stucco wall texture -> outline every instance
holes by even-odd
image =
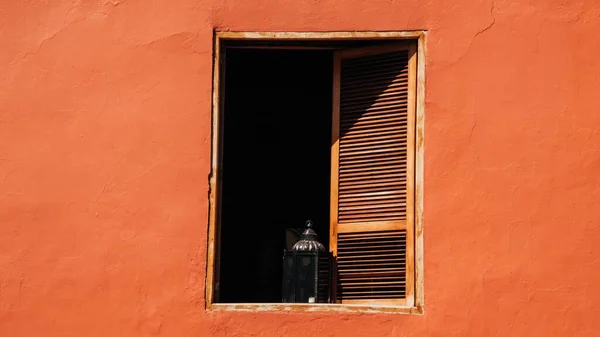
[[[0,2],[0,336],[500,336],[600,336],[600,74],[600,1],[524,0],[517,1],[457,0],[390,1],[386,0],[220,0],[28,1],[6,0]],[[424,244],[425,314],[420,316],[394,314],[247,312],[206,312],[204,308],[210,140],[210,117],[213,28],[246,31],[427,30],[426,59]]]

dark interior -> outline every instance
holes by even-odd
[[[222,188],[220,231],[220,268],[218,301],[224,303],[272,303],[281,301],[282,256],[286,245],[286,228],[302,228],[307,220],[312,220],[320,240],[327,248],[329,239],[329,198],[333,53],[329,50],[232,49],[227,49],[224,93]]]

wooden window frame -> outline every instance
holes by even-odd
[[[205,283],[205,309],[211,311],[302,311],[367,312],[423,314],[424,299],[423,278],[423,211],[424,119],[425,53],[426,31],[387,31],[383,32],[369,31],[325,32],[247,32],[216,31],[214,37],[212,105],[211,170],[209,178],[209,206],[207,252],[207,265]],[[219,193],[221,186],[220,167],[222,166],[220,153],[223,135],[221,120],[222,108],[222,83],[219,78],[223,67],[221,54],[223,42],[228,40],[255,41],[365,40],[411,40],[416,42],[416,81],[412,81],[416,87],[414,120],[415,136],[414,167],[414,257],[411,261],[414,265],[414,281],[412,297],[405,305],[375,304],[300,304],[258,303],[215,303],[215,276],[219,267],[217,245],[219,240],[217,228],[220,216]]]

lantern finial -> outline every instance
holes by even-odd
[[[302,233],[300,241],[299,241],[293,246],[292,250],[297,251],[325,251],[325,247],[321,243],[317,241],[318,237],[316,233],[312,228],[313,224],[311,220],[306,221],[306,230]]]

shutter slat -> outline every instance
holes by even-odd
[[[408,86],[407,78],[403,77],[398,77],[392,81],[384,84],[378,83],[373,84],[363,83],[355,88],[352,89],[348,87],[345,87],[343,99],[359,97],[363,97],[374,94],[379,93],[385,93],[397,90],[397,88],[403,88]]]
[[[390,272],[383,273],[373,272],[356,273],[349,269],[344,271],[344,278],[339,279],[340,283],[344,284],[349,284],[362,282],[367,281],[376,284],[377,280],[399,282],[403,286],[405,282],[406,269],[395,269],[394,271]]]
[[[406,176],[406,171],[402,169],[398,170],[394,170],[394,173],[390,175],[385,175],[385,176],[377,174],[377,172],[371,175],[366,174],[361,176],[353,177],[346,177],[340,181],[339,186],[354,186],[359,185],[361,186],[366,183],[368,184],[378,182],[388,182],[396,181],[400,180],[400,184],[397,186],[401,186],[405,183],[401,180],[405,180]],[[346,200],[347,196],[345,194],[343,199],[342,197],[340,200]],[[374,185],[373,187],[379,187]],[[351,192],[355,194],[357,192]]]
[[[383,186],[371,186],[371,188],[367,187],[365,188],[361,188],[355,187],[350,190],[344,192],[344,194],[353,195],[360,194],[379,193],[393,194],[400,198],[400,193],[404,192],[404,184],[395,184],[397,185]],[[340,199],[343,200],[345,199]]]
[[[374,129],[358,130],[351,130],[347,131],[344,135],[345,139],[352,138],[352,136],[362,137],[370,135],[374,135],[378,133],[380,134],[386,132],[400,132],[405,131],[407,130],[406,126],[403,126],[400,125],[396,126],[388,127],[384,128],[380,128],[373,130]]]
[[[406,56],[402,54],[398,55],[397,53],[383,53],[381,54],[376,54],[369,56],[365,56],[357,58],[351,58],[344,60],[344,64],[350,67],[356,66],[360,66],[366,64],[372,64],[373,61],[380,61],[384,62],[391,59],[393,60],[397,60]]]
[[[353,69],[345,69],[341,76],[342,84],[341,88],[345,88],[350,85],[359,81],[364,81],[376,78],[380,78],[387,79],[399,77],[403,75],[407,76],[408,72],[406,67],[402,65],[391,63],[383,65],[379,65],[375,67],[365,67]]]
[[[365,171],[363,170],[369,168],[375,170],[386,168],[398,167],[402,168],[406,166],[406,158],[402,158],[402,154],[396,154],[393,158],[377,157],[371,157],[367,159],[349,158],[347,161],[348,163],[343,171],[340,170],[341,173],[347,173]],[[371,162],[375,164],[370,166],[369,167],[368,163]]]
[[[370,289],[370,287],[364,287],[361,289],[346,289],[343,293],[339,295],[339,299],[344,300],[376,299],[399,299],[404,298],[405,290],[405,285],[394,287],[389,287],[374,289]],[[364,291],[364,289],[369,289],[368,291]]]
[[[341,106],[346,106],[351,104],[353,102],[359,101],[363,101],[366,99],[371,99],[376,98],[378,102],[386,98],[390,97],[394,98],[403,93],[408,89],[408,83],[403,83],[403,85],[395,86],[391,88],[389,86],[385,91],[378,90],[362,91],[360,95],[356,94],[342,97],[345,103]]]
[[[361,189],[366,188],[370,186],[375,187],[385,187],[387,186],[400,188],[404,184],[405,176],[403,177],[385,178],[371,178],[358,181],[341,182],[339,185],[340,189],[347,190]]]
[[[370,56],[352,59],[345,60],[344,63],[346,69],[350,70],[363,67],[366,65],[372,65],[374,60],[382,64],[386,64],[390,62],[403,62],[401,61],[407,62],[407,59],[402,57],[396,54],[379,54],[381,55]]]
[[[366,175],[355,177],[345,177],[344,180],[340,180],[340,186],[352,186],[363,183],[373,183],[379,181],[396,181],[397,179],[406,178],[406,171],[402,172],[401,170],[397,170],[392,174],[385,174],[387,175],[380,174]]]
[[[387,252],[387,254],[383,254],[379,253],[375,254],[370,254],[363,255],[359,254],[353,255],[344,254],[344,256],[338,258],[339,261],[343,261],[349,259],[359,259],[367,261],[368,260],[385,260],[390,258],[391,257],[400,257],[406,255],[402,253]]]
[[[407,169],[405,161],[397,160],[377,163],[377,164],[371,167],[365,166],[353,166],[350,168],[345,169],[343,173],[346,175],[344,178],[345,179],[357,176],[370,177],[374,175],[383,174],[394,172],[406,172]]]
[[[377,212],[372,211],[361,213],[363,214],[357,212],[353,213],[348,213],[348,215],[340,217],[339,222],[341,224],[350,223],[354,223],[358,221],[370,222],[379,221],[404,220],[405,220],[405,215],[401,212],[378,212],[377,216],[372,214]]]
[[[405,201],[405,194],[395,194],[380,196],[376,196],[365,198],[366,197],[358,198],[346,199],[340,202],[340,207],[359,205],[366,205],[371,204],[376,205],[380,203],[388,203],[392,200],[398,200]]]
[[[354,250],[359,249],[365,244],[362,242],[350,242],[346,244],[346,245],[338,247],[338,250]],[[382,247],[386,247],[390,244],[394,244],[396,242],[393,240],[386,240],[384,239],[386,238],[382,239],[377,242],[371,243],[371,244],[373,248],[381,246]],[[404,245],[397,245],[400,247],[404,247]]]
[[[392,198],[397,197],[401,197],[406,195],[406,191],[402,190],[398,191],[381,191],[373,192],[373,191],[365,193],[358,193],[348,194],[343,198],[340,199],[341,202],[352,201],[357,201],[369,199],[375,200],[378,199]]]
[[[394,240],[390,240],[386,241],[384,237],[374,241],[363,240],[362,242],[353,242],[353,249],[346,251],[345,255],[349,256],[352,255],[367,255],[371,253],[384,254],[402,254],[404,253],[403,249],[404,245],[401,240],[399,241],[396,237]],[[386,255],[378,255],[375,257],[380,258]],[[345,248],[349,248],[352,246],[344,247]],[[376,232],[368,232],[371,233],[378,233]],[[345,234],[344,232],[339,234]]]
[[[345,177],[364,176],[368,176],[376,174],[382,174],[401,171],[402,172],[406,172],[406,165],[398,164],[396,165],[387,165],[382,167],[380,166],[370,167],[359,169],[349,169],[344,171]]]
[[[379,263],[371,261],[369,263],[361,264],[354,264],[346,263],[341,267],[337,269],[341,272],[339,276],[341,278],[349,278],[354,277],[350,275],[363,275],[367,272],[369,275],[375,271],[381,271],[392,270],[405,271],[404,267],[395,266],[391,266],[385,261]]]
[[[404,179],[399,178],[397,179],[391,179],[383,180],[379,182],[351,184],[343,185],[342,183],[340,186],[340,190],[351,190],[367,188],[372,187],[401,186],[402,183],[404,183]]]
[[[340,282],[343,288],[347,290],[354,289],[363,289],[366,287],[375,290],[379,288],[386,288],[392,285],[399,285],[404,286],[406,281],[402,280],[403,281],[390,281],[386,282],[382,281],[376,282],[346,282],[342,281]]]
[[[341,77],[342,83],[341,88],[343,89],[360,85],[366,82],[368,83],[387,82],[391,81],[395,79],[408,76],[408,72],[407,69],[400,66],[391,66],[386,68],[376,68],[368,69],[369,68],[356,69],[353,73],[343,72]]]
[[[405,78],[397,78],[387,83],[363,83],[354,87],[350,87],[344,88],[344,95],[341,99],[349,99],[357,97],[360,95],[364,96],[373,94],[377,92],[381,92],[383,93],[391,91],[395,91],[399,87],[403,88],[407,88],[407,83]]]
[[[359,215],[353,214],[349,214],[348,218],[344,217],[339,219],[339,224],[345,224],[356,223],[357,221],[372,222],[392,221],[397,220],[406,220],[405,216],[401,214],[397,213],[386,213],[380,212],[379,216],[372,216],[372,214],[365,214]]]
[[[405,234],[399,231],[380,231],[376,232],[356,232],[344,233],[345,241],[339,244],[344,244],[344,242],[355,239],[359,239],[367,241],[377,241],[382,238],[388,238],[396,240],[397,239],[401,239]]]
[[[357,210],[368,210],[377,209],[382,210],[391,208],[394,209],[400,207],[405,207],[407,203],[387,203],[385,204],[371,204],[359,206],[352,206],[340,207],[341,210],[347,211],[349,212]]]
[[[373,275],[379,275],[382,277],[394,277],[398,274],[404,275],[405,269],[403,268],[364,268],[362,269],[347,269],[344,274],[344,278],[350,278],[359,280],[365,278],[371,279]]]
[[[401,73],[407,73],[407,69],[406,65],[407,59],[397,58],[399,59],[381,60],[375,63],[367,64],[360,66],[349,64],[344,61],[344,71],[341,75],[342,83],[342,87],[348,79],[359,77],[371,76],[381,74],[389,76]]]
[[[358,158],[362,155],[368,155],[372,156],[378,154],[386,154],[392,152],[392,151],[397,152],[404,150],[400,148],[403,144],[401,143],[397,146],[389,145],[382,148],[373,148],[366,146],[362,148],[355,149],[351,149],[341,155],[341,158],[346,159],[349,157]]]
[[[345,116],[343,120],[346,120],[350,118],[383,114],[385,115],[393,113],[406,113],[406,105],[399,104],[393,109],[389,109],[389,107],[369,107],[357,109],[355,110],[356,112],[351,111],[347,111],[347,115]]]
[[[394,70],[395,73],[400,71],[405,70],[405,66],[401,63],[407,63],[408,59],[395,58],[385,59],[379,58],[376,63],[371,62],[369,63],[364,63],[360,64],[356,63],[344,62],[344,69],[345,71],[342,75],[342,79],[349,75],[354,74],[365,74],[364,69],[368,69],[372,71],[379,69],[383,69],[384,71],[392,67],[398,68]]]
[[[367,109],[373,109],[377,108],[384,109],[393,109],[398,107],[398,104],[406,103],[406,94],[402,92],[398,92],[397,95],[380,99],[370,102],[352,102],[353,104],[348,107],[348,113],[364,111]],[[342,103],[340,107],[345,107],[349,105]]]
[[[373,184],[378,183],[399,181],[402,182],[406,177],[406,172],[397,171],[392,174],[386,175],[376,175],[378,174],[370,175],[366,175],[362,176],[345,178],[344,180],[340,180],[339,186],[345,186],[349,187],[352,186],[356,186],[364,184]]]
[[[370,139],[373,137],[384,136],[388,136],[390,135],[406,133],[407,129],[406,127],[400,127],[396,127],[390,128],[383,130],[372,130],[372,133],[367,130],[360,131],[356,130],[350,133],[346,133],[343,140],[340,141],[340,143],[347,141],[353,140],[358,138],[358,140],[363,139]]]
[[[351,156],[355,154],[373,153],[380,152],[382,149],[387,151],[390,150],[397,150],[399,145],[403,144],[404,140],[396,140],[394,141],[389,141],[385,143],[378,144],[377,142],[373,143],[373,142],[365,144],[355,144],[352,146],[344,147],[346,157],[347,156]]]
[[[364,154],[355,154],[348,156],[340,157],[340,164],[344,164],[344,168],[348,168],[359,167],[356,165],[372,161],[385,159],[387,154],[387,159],[392,160],[399,162],[405,161],[406,153],[401,149],[399,150],[391,150],[387,153],[385,152],[381,153],[377,152],[368,152]],[[380,163],[381,166],[386,164]]]
[[[405,193],[405,189],[403,185],[397,185],[399,186],[386,187],[388,186],[379,187],[372,189],[368,188],[345,191],[344,193],[350,196],[358,195],[362,194],[379,195],[385,195],[396,196],[396,198],[401,198]],[[340,200],[345,200],[344,198]]]
[[[354,96],[354,94],[362,92],[365,90],[375,90],[379,87],[383,92],[383,90],[390,89],[389,86],[394,85],[404,86],[408,78],[405,74],[400,76],[392,77],[382,80],[379,78],[375,78],[365,79],[361,81],[356,81],[352,83],[349,83],[343,86],[344,91],[341,97],[345,98]]]
[[[360,119],[356,118],[352,118],[346,119],[341,122],[341,127],[343,128],[360,123],[368,123],[372,120],[377,120],[393,118],[402,118],[406,119],[407,116],[405,112],[401,112],[399,109],[398,112],[393,114],[380,114],[364,115],[366,114],[356,116],[361,118]]]
[[[348,133],[351,131],[362,129],[367,129],[371,130],[379,126],[385,126],[396,125],[399,123],[406,122],[407,118],[403,116],[389,116],[385,117],[374,118],[369,120],[358,120],[354,123],[349,122],[348,127],[342,129]],[[346,144],[340,144],[343,146]]]
[[[343,122],[341,130],[343,131],[343,135],[345,136],[352,131],[358,130],[355,127],[366,125],[371,126],[374,124],[379,124],[383,122],[387,122],[392,121],[398,123],[406,123],[407,117],[406,113],[389,113],[391,114],[368,115],[366,116],[354,117]],[[382,130],[377,130],[373,128],[372,132],[379,132]],[[345,138],[344,141],[348,139]]]

